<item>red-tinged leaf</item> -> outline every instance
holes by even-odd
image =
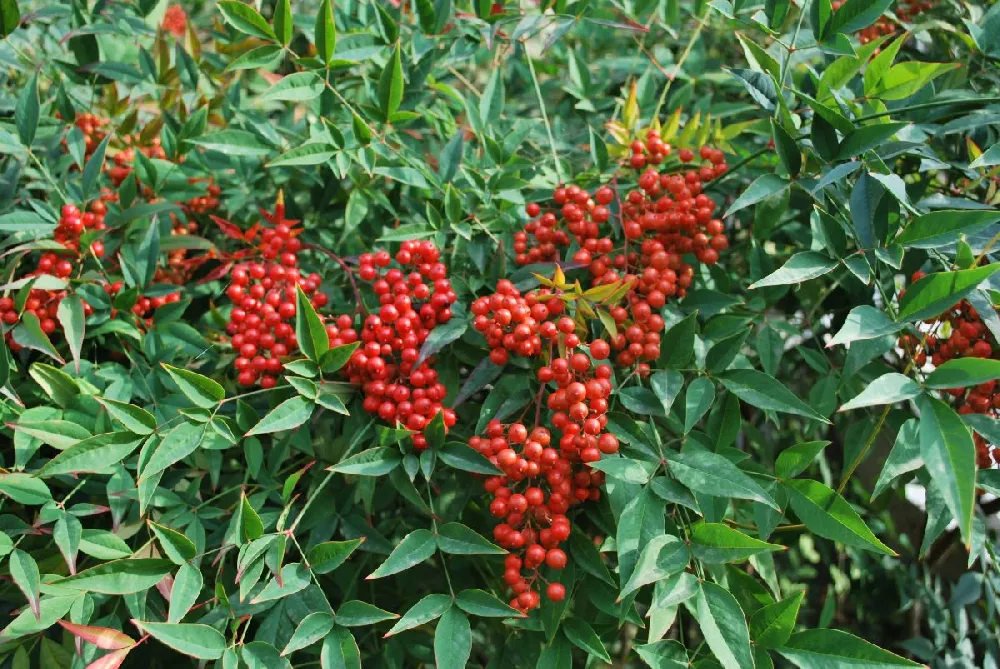
[[[58,620],[58,624],[75,636],[99,648],[107,650],[116,650],[128,648],[135,644],[135,640],[120,631],[108,628],[75,624],[64,620]]]
[[[118,669],[122,664],[131,650],[131,647],[118,650],[103,656],[88,665],[86,669]]]
[[[229,275],[231,269],[234,263],[230,262],[226,262],[218,266],[201,279],[198,283],[209,283],[209,282],[221,279]]]
[[[238,226],[220,217],[211,214],[210,219],[229,237],[238,240],[242,240],[246,239],[245,234]]]

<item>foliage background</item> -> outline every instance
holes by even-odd
[[[3,575],[2,604],[12,620],[2,634],[4,666],[86,666],[111,652],[54,624],[59,619],[138,634],[129,620],[166,621],[180,593],[202,606],[169,622],[211,626],[179,628],[170,651],[171,627],[122,654],[126,666],[166,666],[198,653],[220,666],[272,666],[309,613],[321,634],[289,658],[293,666],[462,666],[460,640],[468,636],[472,666],[657,666],[746,666],[723,656],[732,634],[713,639],[695,602],[658,606],[666,580],[640,590],[635,610],[618,606],[617,548],[625,538],[647,544],[648,527],[622,528],[625,501],[639,496],[670,531],[689,511],[789,548],[724,565],[694,560],[688,570],[733,592],[749,618],[754,597],[789,601],[804,592],[796,629],[840,628],[931,666],[997,666],[998,649],[995,501],[999,478],[969,461],[972,434],[960,424],[903,426],[941,395],[925,369],[911,369],[896,336],[967,297],[997,340],[997,143],[1000,10],[995,3],[940,1],[895,27],[905,38],[861,45],[855,32],[900,9],[888,1],[849,2],[834,13],[828,0],[788,1],[479,3],[336,3],[333,56],[316,58],[325,4],[293,1],[287,41],[269,31],[288,3],[260,3],[266,26],[230,4],[186,3],[187,29],[178,37],[160,27],[168,6],[149,2],[31,3],[2,1],[5,34],[16,6],[22,24],[1,43],[0,224],[5,295],[44,246],[66,202],[82,203],[110,181],[73,155],[70,116],[89,111],[108,118],[117,138],[139,131],[158,136],[176,165],[137,158],[134,173],[152,191],[113,211],[108,257],[120,250],[150,272],[129,283],[148,295],[176,290],[151,278],[172,252],[216,256],[187,268],[181,301],[144,324],[105,305],[64,335],[3,356]],[[710,144],[725,150],[731,172],[712,185],[731,242],[719,265],[698,267],[694,291],[663,309],[669,328],[658,370],[681,370],[685,388],[665,393],[649,381],[622,374],[616,404],[629,462],[649,462],[642,452],[703,446],[734,460],[780,502],[786,517],[728,495],[683,491],[685,504],[652,495],[649,473],[611,480],[608,499],[580,513],[564,582],[577,584],[568,603],[519,620],[495,596],[447,613],[387,640],[382,635],[425,596],[482,589],[504,599],[502,558],[481,538],[453,552],[436,547],[401,575],[365,580],[412,531],[458,522],[489,539],[493,523],[479,482],[456,446],[529,375],[514,365],[499,392],[471,377],[487,353],[471,328],[450,341],[438,364],[452,403],[463,392],[457,428],[423,455],[361,410],[358,396],[336,382],[311,398],[308,383],[252,393],[235,385],[225,333],[225,280],[204,280],[238,245],[204,215],[166,206],[204,193],[187,179],[212,177],[221,190],[219,215],[246,230],[282,193],[290,218],[303,220],[305,242],[347,258],[410,238],[432,238],[444,251],[461,304],[490,291],[501,276],[529,287],[533,273],[513,264],[511,235],[525,223],[524,207],[570,179],[592,189],[615,174],[626,143],[655,121],[674,131],[676,146]],[[871,552],[870,539],[843,540],[844,518],[802,519],[773,475],[781,452],[817,440],[831,442],[797,473],[840,492],[896,557]],[[342,267],[317,250],[306,250],[302,265],[321,273],[333,314],[352,310],[354,295]],[[109,433],[134,446],[120,466],[113,444],[101,443],[90,461],[51,475],[53,457],[92,435]],[[133,555],[150,571],[63,585],[70,553],[82,569]],[[257,435],[243,436],[276,405],[303,396],[311,409]],[[939,290],[904,304],[895,295],[915,270],[940,273]],[[104,278],[98,259],[87,258],[70,289],[90,301]],[[123,420],[97,399],[127,402],[152,414],[157,434]],[[694,378],[711,379],[715,402],[691,425],[686,419],[697,403],[687,390]],[[725,381],[737,370],[760,370],[792,395]],[[297,591],[242,605],[239,595],[275,586],[278,566]],[[820,664],[754,643],[756,663]],[[162,365],[194,370],[222,385],[191,390]],[[172,236],[169,214],[190,216],[197,230]],[[986,361],[958,381],[1000,377]],[[995,444],[1000,427],[988,416],[975,429]],[[900,657],[871,655],[863,666],[904,666]],[[234,583],[241,558],[260,582]],[[163,452],[154,480],[136,477]],[[934,452],[949,461],[944,469],[921,466]],[[398,110],[389,102],[393,83],[404,83]],[[885,375],[901,373],[914,385],[890,385]],[[171,572],[174,594],[153,585]],[[40,600],[41,622],[25,605]]]

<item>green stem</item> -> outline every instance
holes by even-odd
[[[917,111],[952,105],[965,105],[969,104],[982,105],[996,103],[1000,103],[1000,97],[989,97],[972,100],[943,100],[907,106],[887,111],[861,116],[855,120],[859,122],[913,111]]]
[[[542,95],[539,83],[532,59],[525,48],[525,58],[527,62],[543,121],[547,134],[557,176],[561,184],[565,181],[555,145],[554,135],[548,117],[545,104]]]

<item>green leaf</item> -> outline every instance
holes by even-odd
[[[779,104],[779,95],[774,77],[767,72],[741,68],[724,68],[731,74],[736,77],[746,90],[754,101],[767,111],[774,111]]]
[[[978,385],[1000,378],[1000,360],[993,359],[967,358],[955,358],[945,362],[928,375],[925,381],[926,387],[934,389],[942,389],[959,388]]]
[[[264,18],[251,5],[235,0],[220,0],[218,7],[222,14],[224,19],[237,30],[245,34],[264,39],[277,42],[277,37]]]
[[[444,553],[463,555],[499,555],[508,552],[490,542],[468,527],[455,521],[439,526],[437,540],[438,546]]]
[[[434,639],[434,656],[437,669],[464,669],[470,657],[472,648],[471,627],[467,617],[457,606],[451,606],[441,617],[435,630]]]
[[[42,480],[22,473],[0,474],[0,492],[20,504],[31,506],[39,506],[45,504],[53,499],[48,487]]]
[[[233,71],[245,69],[268,69],[275,66],[280,63],[284,56],[284,52],[280,46],[270,45],[260,46],[244,53],[239,57],[229,63],[226,67],[226,71]]]
[[[793,478],[807,469],[817,456],[830,442],[826,441],[811,441],[798,444],[786,449],[779,454],[775,464],[775,475],[780,479],[788,479]]]
[[[735,360],[741,351],[750,332],[747,328],[742,330],[715,343],[706,353],[704,362],[705,368],[710,374],[717,374],[728,368]]]
[[[865,305],[852,308],[842,327],[827,345],[828,348],[838,345],[845,345],[857,341],[876,339],[898,332],[903,327],[892,320],[882,312],[874,307]]]
[[[909,123],[903,122],[890,122],[861,127],[846,135],[842,141],[836,161],[844,161],[881,145]]]
[[[315,545],[308,552],[308,561],[314,572],[318,574],[326,574],[343,564],[358,547],[364,542],[364,537],[345,541],[330,541]]]
[[[334,624],[334,616],[326,612],[312,612],[300,621],[288,642],[281,652],[282,657],[288,655],[295,651],[305,648],[326,637],[333,628]]]
[[[690,383],[687,389],[685,400],[684,434],[689,433],[711,407],[715,399],[715,384],[709,377],[699,377]]]
[[[140,472],[140,479],[147,479],[164,470],[187,457],[201,445],[205,437],[208,424],[200,424],[185,422],[172,429],[160,442],[153,454],[145,463]]]
[[[894,240],[897,244],[912,248],[937,248],[958,241],[961,235],[970,235],[987,228],[1000,220],[1000,212],[993,210],[974,211],[962,210],[940,210],[918,216],[909,222]]]
[[[919,420],[912,418],[904,423],[898,433],[893,447],[888,456],[872,492],[871,499],[874,499],[881,494],[890,483],[901,475],[920,468],[923,464],[920,451]]]
[[[252,505],[244,492],[241,494],[240,533],[243,541],[252,542],[262,537],[264,528],[262,520]]]
[[[57,310],[57,317],[62,327],[75,364],[75,369],[79,374],[80,362],[80,356],[85,330],[85,320],[83,302],[77,294],[71,294],[61,300]]]
[[[750,628],[751,636],[757,645],[766,648],[776,648],[784,645],[789,639],[794,629],[799,609],[805,594],[803,590],[793,597],[763,607],[753,614],[750,621]]]
[[[204,580],[198,567],[189,563],[185,563],[178,570],[174,578],[174,582],[171,588],[167,623],[179,623],[196,602],[203,588]]]
[[[573,617],[564,621],[561,627],[566,636],[572,644],[584,651],[589,655],[597,658],[606,663],[611,663],[610,655],[599,637],[590,625],[580,618]]]
[[[499,119],[503,111],[505,99],[504,76],[504,68],[496,67],[492,72],[482,93],[482,98],[480,102],[480,119],[483,127],[490,127]]]
[[[328,471],[351,475],[370,476],[381,476],[390,472],[400,464],[402,458],[397,451],[386,447],[375,447],[349,457],[335,465],[328,468]]]
[[[694,357],[694,345],[697,326],[697,312],[693,312],[675,324],[662,336],[661,354],[658,366],[667,369],[677,369],[685,367]]]
[[[745,402],[760,409],[792,414],[814,419],[826,423],[830,422],[806,404],[780,382],[765,373],[750,369],[735,369],[720,374],[718,378],[728,390]]]
[[[207,377],[193,371],[177,368],[162,362],[164,368],[181,391],[193,403],[200,408],[212,409],[225,398],[225,391],[219,383]]]
[[[713,523],[699,522],[692,526],[689,536],[692,552],[695,558],[709,564],[718,564],[730,562],[742,562],[759,553],[785,550],[783,546],[768,543],[747,535],[722,523]]]
[[[147,520],[148,525],[156,536],[167,557],[176,564],[181,565],[194,558],[197,553],[196,545],[185,535],[171,528]]]
[[[109,399],[98,397],[97,399],[108,411],[110,415],[132,433],[140,435],[147,435],[152,433],[157,426],[155,417],[143,408]]]
[[[933,63],[917,61],[905,61],[892,66],[881,79],[876,87],[875,95],[883,101],[893,101],[902,100],[915,94],[934,79],[949,72],[961,67],[960,63]]]
[[[336,154],[337,148],[331,144],[323,142],[314,142],[298,146],[285,152],[268,162],[267,167],[274,167],[309,166],[323,164]]]
[[[644,484],[650,480],[658,467],[655,463],[620,457],[609,457],[590,463],[592,469],[604,472],[608,476],[627,483]]]
[[[86,592],[113,595],[124,595],[144,591],[160,582],[175,566],[169,559],[129,558],[107,562],[54,582],[60,586]]]
[[[714,583],[703,581],[696,597],[695,616],[701,629],[705,641],[712,652],[725,669],[753,669],[754,665],[750,642],[749,632],[744,614],[737,601],[727,590]]]
[[[283,77],[257,98],[259,102],[278,101],[305,102],[319,97],[325,89],[325,82],[315,72],[305,71],[291,74]]]
[[[325,65],[329,66],[332,61],[335,50],[337,37],[336,26],[334,19],[331,0],[323,0],[317,13],[315,29],[315,43],[318,55]]]
[[[466,319],[453,318],[447,323],[433,328],[421,347],[419,356],[413,367],[418,367],[425,361],[449,344],[459,339],[467,330],[469,323]]]
[[[684,382],[684,378],[679,372],[672,370],[655,372],[649,379],[650,385],[656,398],[660,401],[663,409],[664,415],[669,415],[673,404],[683,388]]]
[[[634,647],[637,654],[651,669],[686,669],[691,666],[685,648],[680,642],[673,640],[661,640],[656,642]]]
[[[917,399],[917,405],[920,411],[920,451],[925,467],[944,498],[945,502],[959,526],[962,537],[968,547],[971,541],[972,523],[975,501],[976,449],[971,433],[954,410],[940,400],[924,395]]]
[[[570,548],[572,557],[575,563],[586,572],[610,585],[618,585],[609,573],[608,568],[596,546],[585,536],[578,532],[574,532],[570,538]]]
[[[325,639],[321,650],[320,661],[322,669],[362,669],[360,651],[353,635],[349,630],[336,625],[331,632]]]
[[[629,579],[622,587],[619,596],[619,601],[641,587],[666,578],[685,569],[690,559],[690,554],[686,544],[677,537],[665,534],[656,537],[644,545]]]
[[[920,394],[921,390],[915,381],[902,374],[896,373],[887,373],[868,384],[863,391],[842,406],[838,411],[842,412],[870,406],[892,404],[908,400]]]
[[[750,184],[724,214],[724,218],[729,216],[764,199],[780,193],[790,186],[788,180],[774,174],[765,174]]]
[[[841,33],[850,35],[874,23],[892,3],[892,0],[846,0],[832,15],[822,35],[824,41],[827,37]]]
[[[801,152],[795,140],[775,118],[771,119],[772,134],[780,161],[790,177],[795,177],[801,169],[802,165],[802,157]]]
[[[56,419],[33,422],[27,422],[23,420],[10,426],[16,431],[30,436],[58,449],[64,450],[92,436],[86,429],[74,422]]]
[[[843,631],[830,629],[814,629],[793,634],[785,644],[776,651],[801,669],[827,669],[833,667],[864,667],[864,669],[890,669],[894,667],[919,667],[923,665],[903,658]]]
[[[937,316],[963,299],[981,283],[1000,270],[1000,262],[972,269],[929,274],[908,287],[900,302],[898,322],[909,322],[923,320]]]
[[[40,109],[37,74],[34,74],[21,91],[15,106],[14,115],[20,141],[25,148],[30,148],[35,138],[39,121]]]
[[[502,475],[502,471],[494,465],[484,456],[466,444],[459,442],[448,442],[435,451],[439,458],[450,467],[468,472],[487,475]]]
[[[698,450],[692,450],[685,452],[674,452],[668,451],[665,455],[670,474],[688,488],[695,492],[711,496],[732,497],[757,501],[780,511],[780,507],[761,486],[726,458],[713,452]]]
[[[750,290],[779,285],[796,284],[823,276],[838,266],[838,261],[831,259],[825,254],[814,251],[806,251],[794,255],[779,269],[751,285]]]
[[[21,317],[21,321],[12,331],[12,337],[14,342],[23,347],[39,351],[63,364],[65,361],[52,344],[49,338],[42,329],[37,315],[32,312],[24,312]]]
[[[452,597],[441,594],[431,594],[424,597],[406,612],[384,636],[388,637],[421,626],[438,618],[452,606]]]
[[[391,117],[398,109],[402,100],[404,84],[401,56],[401,48],[398,42],[379,79],[378,94],[380,108],[385,118]]]
[[[377,579],[404,571],[424,561],[433,555],[437,548],[434,534],[425,529],[418,529],[405,536],[382,564],[365,579],[369,580]]]
[[[186,141],[209,150],[217,151],[230,156],[258,156],[271,152],[271,147],[261,143],[255,135],[247,131],[229,128],[225,130],[217,131],[201,137],[187,139]]]
[[[302,591],[311,583],[309,569],[302,563],[285,564],[280,571],[280,577],[275,577],[270,583],[251,600],[250,604],[258,604],[285,598]]]
[[[18,8],[17,0],[0,0],[0,37],[5,37],[15,31],[18,27],[20,23],[20,12]]]
[[[297,286],[296,320],[295,324],[296,338],[303,353],[312,361],[318,362],[320,358],[329,348],[329,338],[322,320],[316,312],[309,298],[303,290],[301,286]]]
[[[315,404],[310,400],[300,396],[296,396],[284,401],[263,417],[245,436],[251,436],[261,434],[267,434],[295,429],[302,425],[311,417]]]
[[[288,45],[291,40],[294,27],[292,14],[290,6],[290,0],[279,0],[276,5],[273,16],[273,20],[275,33],[282,45]]]
[[[483,617],[493,617],[506,618],[523,616],[520,612],[486,591],[478,589],[468,589],[459,593],[455,601],[458,606],[468,614]]]
[[[793,480],[784,482],[792,510],[810,531],[822,537],[851,546],[895,556],[896,553],[879,541],[854,510],[838,493],[820,482],[809,480]]]
[[[325,374],[331,374],[341,369],[349,360],[354,351],[361,345],[358,341],[354,343],[330,348],[321,356],[320,363],[320,367]]]
[[[348,627],[371,625],[398,617],[396,614],[388,612],[370,604],[356,600],[351,600],[341,605],[336,614],[336,623],[341,626]]]
[[[31,610],[35,616],[36,620],[41,620],[40,599],[40,575],[38,567],[34,559],[28,553],[15,548],[9,555],[8,562],[11,578],[27,599]]]
[[[212,660],[221,658],[226,648],[226,638],[215,629],[207,625],[200,624],[158,623],[132,620],[138,627],[165,645],[186,656],[206,660]]]
[[[82,192],[84,199],[89,199],[93,191],[104,168],[106,152],[109,143],[112,137],[112,133],[108,133],[95,150],[86,163],[83,170],[81,186]]]
[[[51,477],[59,475],[101,471],[124,460],[142,444],[142,439],[130,433],[118,433],[99,434],[81,441],[49,460],[38,472],[39,477]]]

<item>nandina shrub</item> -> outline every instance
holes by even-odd
[[[0,413],[4,443],[0,485],[1,664],[13,667],[570,667],[826,667],[993,666],[997,661],[996,499],[1000,404],[997,175],[996,6],[892,0],[622,3],[357,2],[41,3],[0,2],[4,72],[0,164]]]

